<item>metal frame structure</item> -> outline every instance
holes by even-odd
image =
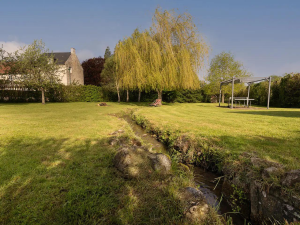
[[[268,90],[268,94],[267,109],[269,109],[270,96],[271,82],[271,77],[255,77],[237,78],[233,77],[232,79],[224,81],[220,83],[220,89],[219,104],[219,108],[220,106],[222,91],[221,89],[223,85],[232,84],[232,88],[231,105],[231,109],[233,108],[234,94],[234,84],[243,83],[247,83],[248,85],[248,92],[247,103],[247,107],[249,107],[249,101],[250,89],[250,85],[257,82],[268,81],[269,81]]]

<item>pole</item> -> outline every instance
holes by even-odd
[[[271,77],[269,77],[269,81],[268,94],[268,98],[267,109],[269,109],[270,98],[271,86]]]
[[[248,91],[247,104],[247,108],[249,108],[249,103],[250,89],[250,84],[248,82]]]
[[[231,104],[231,109],[233,109],[233,104],[234,90],[234,80],[235,80],[233,76],[232,81],[232,91]]]
[[[219,102],[219,106],[220,108],[221,96],[221,92],[222,94],[221,88],[222,84],[220,84],[220,89]]]

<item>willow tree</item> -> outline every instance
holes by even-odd
[[[145,46],[145,42],[146,42],[145,38],[146,33],[141,33],[136,29],[131,37],[126,38],[122,41],[118,43],[115,50],[115,54],[117,61],[117,70],[120,75],[121,73],[122,87],[123,89],[127,90],[127,102],[129,99],[129,90],[139,90],[139,100],[141,91],[145,89],[146,79],[146,75],[147,67],[146,65],[147,59],[145,55],[147,51],[147,46]]]
[[[126,38],[117,44],[115,51],[117,70],[121,76],[123,88],[127,90],[156,90],[158,94],[158,99],[162,99],[162,90],[198,89],[200,86],[198,75],[208,56],[209,48],[199,34],[191,16],[187,13],[178,15],[173,11],[161,11],[157,8],[153,17],[153,24],[149,31],[140,32],[136,29],[131,37]]]
[[[158,8],[157,8],[153,17],[152,27],[150,29],[150,34],[152,39],[149,51],[150,52],[149,57],[150,68],[147,77],[147,84],[152,90],[156,90],[158,93],[158,99],[162,99],[162,90],[198,89],[200,85],[198,75],[205,62],[208,58],[209,48],[198,32],[195,24],[193,23],[191,15],[186,13],[177,15],[175,11],[162,11]]]

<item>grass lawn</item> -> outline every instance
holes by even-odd
[[[108,145],[108,140],[112,132],[121,129],[125,130],[125,137],[134,135],[127,123],[113,115],[127,108],[136,109],[135,113],[144,116],[155,126],[179,131],[216,144],[223,149],[235,154],[254,151],[262,157],[285,164],[290,169],[300,167],[300,109],[243,110],[219,108],[214,104],[171,104],[155,108],[142,105],[109,103],[109,107],[97,107],[95,103],[50,103],[45,105],[32,103],[30,104],[0,104],[0,224],[161,224],[182,224],[182,209],[176,194],[176,189],[190,185],[190,177],[175,168],[174,172],[179,174],[169,181],[168,185],[161,179],[131,180],[125,180],[113,166],[112,160],[116,152],[116,147]]]
[[[171,186],[163,185],[160,180],[150,179],[141,182],[137,180],[125,180],[113,166],[112,159],[116,152],[116,147],[109,146],[108,142],[109,134],[119,129],[126,130],[125,135],[131,135],[131,130],[126,122],[111,115],[117,113],[126,108],[131,108],[136,106],[109,103],[109,107],[97,107],[95,103],[50,103],[45,105],[32,103],[30,104],[0,104],[0,218],[0,224],[121,224],[180,223],[182,215],[178,202],[174,195],[172,183],[188,185],[183,179],[178,178],[170,180]]]
[[[253,110],[241,109],[231,109],[223,107],[219,108],[216,104],[194,103],[196,104],[171,104],[160,107],[152,108],[142,108],[135,113],[139,115],[145,116],[154,126],[171,130],[180,130],[181,133],[186,133],[192,136],[212,142],[223,149],[237,155],[243,152],[256,152],[259,156],[269,160],[282,163],[286,165],[288,169],[300,169],[300,109],[270,108],[268,111],[265,107]]]

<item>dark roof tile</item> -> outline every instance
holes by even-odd
[[[71,52],[58,52],[54,53],[44,53],[50,57],[52,54],[54,57],[54,58],[58,65],[64,65],[66,61],[67,61],[71,54]]]

